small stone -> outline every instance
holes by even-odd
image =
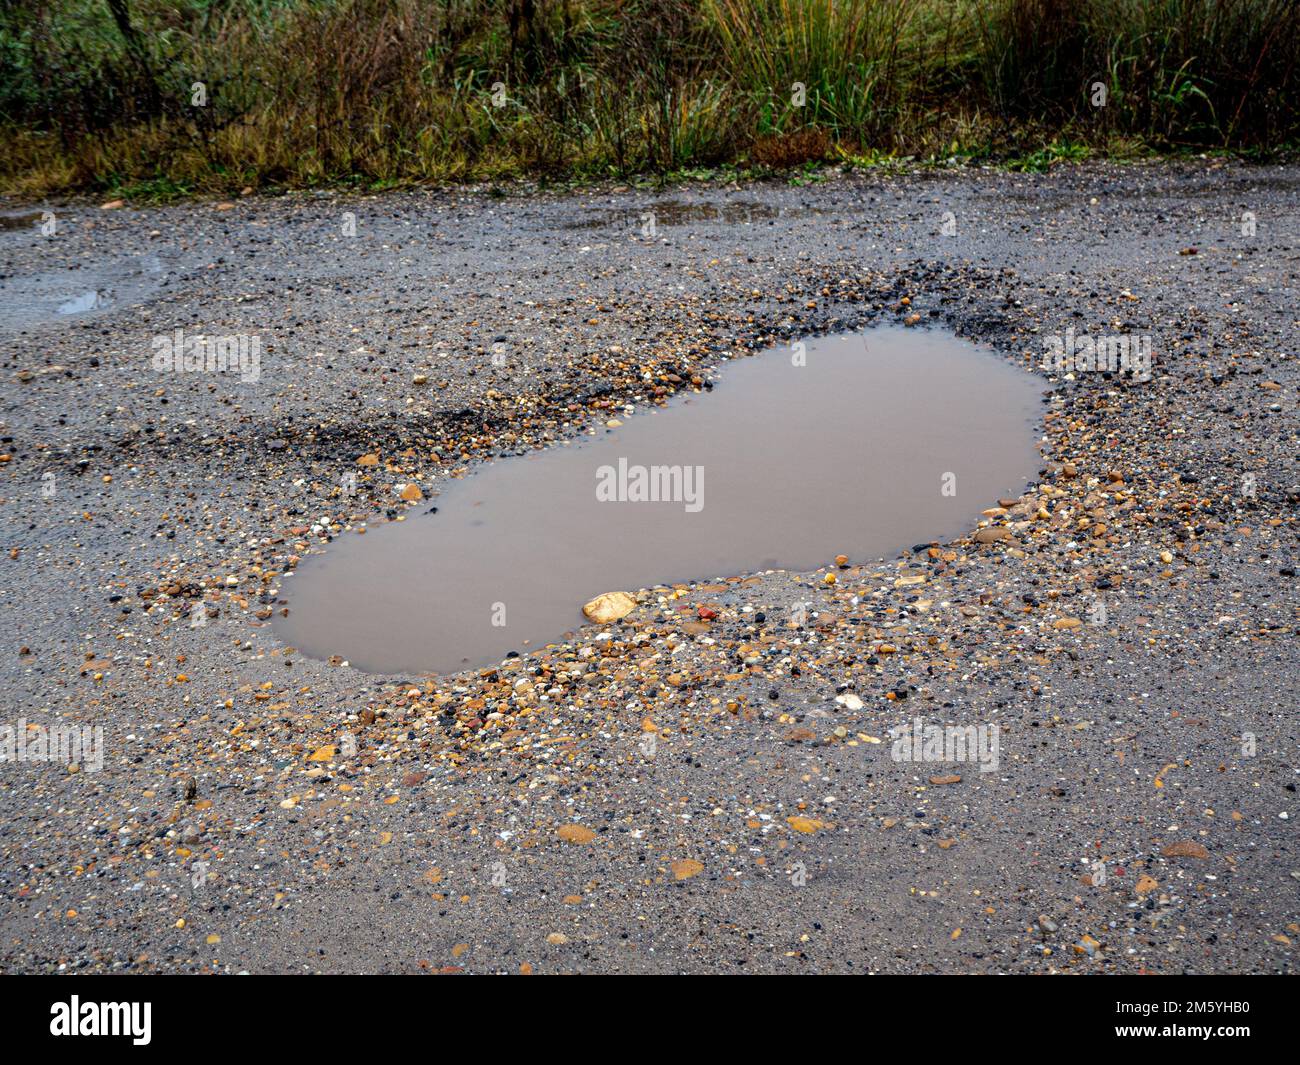
[[[1163,857],[1185,857],[1199,859],[1205,859],[1209,857],[1209,852],[1203,845],[1194,841],[1180,841],[1168,845],[1160,851]]]
[[[681,859],[671,863],[671,868],[675,879],[681,881],[695,876],[704,870],[704,865],[699,861],[692,859]]]
[[[1077,944],[1073,948],[1075,953],[1081,955],[1085,954],[1090,957],[1095,956],[1101,943],[1089,935],[1085,934]]]
[[[596,833],[588,827],[580,824],[568,824],[560,828],[556,833],[561,839],[571,843],[584,844],[588,843],[596,838]]]
[[[1011,539],[1012,535],[1008,529],[1002,526],[991,526],[977,530],[973,538],[977,543],[986,544]]]

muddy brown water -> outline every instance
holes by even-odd
[[[1033,426],[1039,412],[1042,383],[996,356],[941,331],[888,328],[807,341],[805,353],[783,347],[724,366],[712,392],[679,396],[665,408],[638,408],[622,425],[524,456],[499,459],[463,479],[435,482],[437,511],[370,528],[366,535],[344,535],[303,562],[283,586],[290,613],[275,620],[283,641],[312,657],[340,656],[358,669],[383,673],[446,673],[496,664],[511,651],[527,654],[586,624],[580,606],[600,593],[778,569],[808,572],[844,553],[859,561],[966,531],[997,498],[1018,495],[1039,465]]]

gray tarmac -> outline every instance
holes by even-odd
[[[475,972],[1278,973],[1294,971],[1300,926],[1297,808],[1297,265],[1300,261],[1300,169],[1202,160],[1067,168],[1025,175],[990,170],[830,173],[814,183],[547,191],[481,188],[360,195],[313,193],[146,209],[51,205],[57,228],[0,227],[0,486],[4,720],[20,761],[0,762],[0,967],[7,972]],[[728,359],[874,323],[954,330],[1042,377],[1041,469],[1021,497],[970,501],[970,534],[801,572],[723,573],[707,583],[639,589],[630,615],[480,671],[381,677],[301,655],[278,640],[272,619],[291,602],[293,568],[337,538],[430,509],[441,483],[695,389],[706,394]],[[1046,343],[1072,333],[1151,338],[1150,377],[1041,368]],[[900,759],[891,730],[916,723],[998,731],[998,764]],[[153,359],[176,332],[258,342],[244,373],[155,370]],[[41,759],[39,739],[68,726],[102,735],[102,758]]]

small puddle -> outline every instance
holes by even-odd
[[[43,211],[32,211],[15,214],[0,214],[0,229],[27,229],[32,227],[42,219]]]
[[[65,315],[83,313],[99,308],[107,303],[107,299],[96,291],[90,291],[58,305],[58,314]]]
[[[1043,384],[995,355],[942,332],[889,327],[806,342],[806,364],[796,366],[789,347],[738,360],[723,369],[712,393],[679,396],[663,409],[639,409],[622,426],[525,456],[502,459],[441,487],[436,511],[339,538],[322,554],[306,558],[284,588],[290,613],[275,620],[283,641],[312,657],[340,656],[361,670],[389,673],[446,673],[496,664],[513,651],[523,653],[556,642],[585,623],[580,606],[601,593],[774,569],[808,572],[844,553],[857,561],[885,556],[910,545],[960,534],[1000,497],[1018,496],[1039,465],[1033,428]],[[955,495],[943,491],[947,474],[955,477]]]
[[[694,223],[728,225],[768,222],[781,217],[797,217],[809,213],[809,209],[802,207],[778,207],[754,200],[729,200],[716,203],[694,202],[678,200],[659,200],[639,209],[590,208],[596,215],[567,223],[565,229],[595,229],[625,227],[631,230],[639,230],[646,225],[648,215],[653,214],[656,226],[680,226]]]
[[[43,274],[0,276],[0,334],[47,327],[62,328],[68,320],[148,298],[166,282],[166,269],[158,255],[143,255],[96,261],[95,265],[79,270],[61,270]]]

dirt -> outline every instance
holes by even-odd
[[[35,758],[0,764],[0,952],[5,971],[1012,972],[1288,972],[1294,969],[1300,863],[1295,852],[1297,380],[1294,346],[1300,170],[1210,162],[1087,166],[1028,176],[981,170],[833,175],[816,184],[497,195],[490,189],[355,196],[313,194],[144,210],[50,205],[59,224],[0,231],[3,428],[5,719],[10,738],[66,725],[103,730],[102,765]],[[1043,381],[1042,465],[1021,497],[972,501],[969,534],[878,559],[829,557],[814,571],[739,573],[702,584],[640,588],[630,615],[488,669],[447,676],[378,676],[302,656],[275,636],[288,573],[334,540],[429,507],[397,486],[471,475],[480,463],[555,445],[615,416],[706,388],[727,358],[833,332],[912,321],[984,342]],[[1150,375],[1044,369],[1044,352],[1066,334],[1150,338]],[[153,368],[178,331],[257,345],[258,365],[178,373]],[[905,740],[921,725],[977,729],[982,757],[927,759]],[[76,314],[57,309],[91,290],[107,295]]]

